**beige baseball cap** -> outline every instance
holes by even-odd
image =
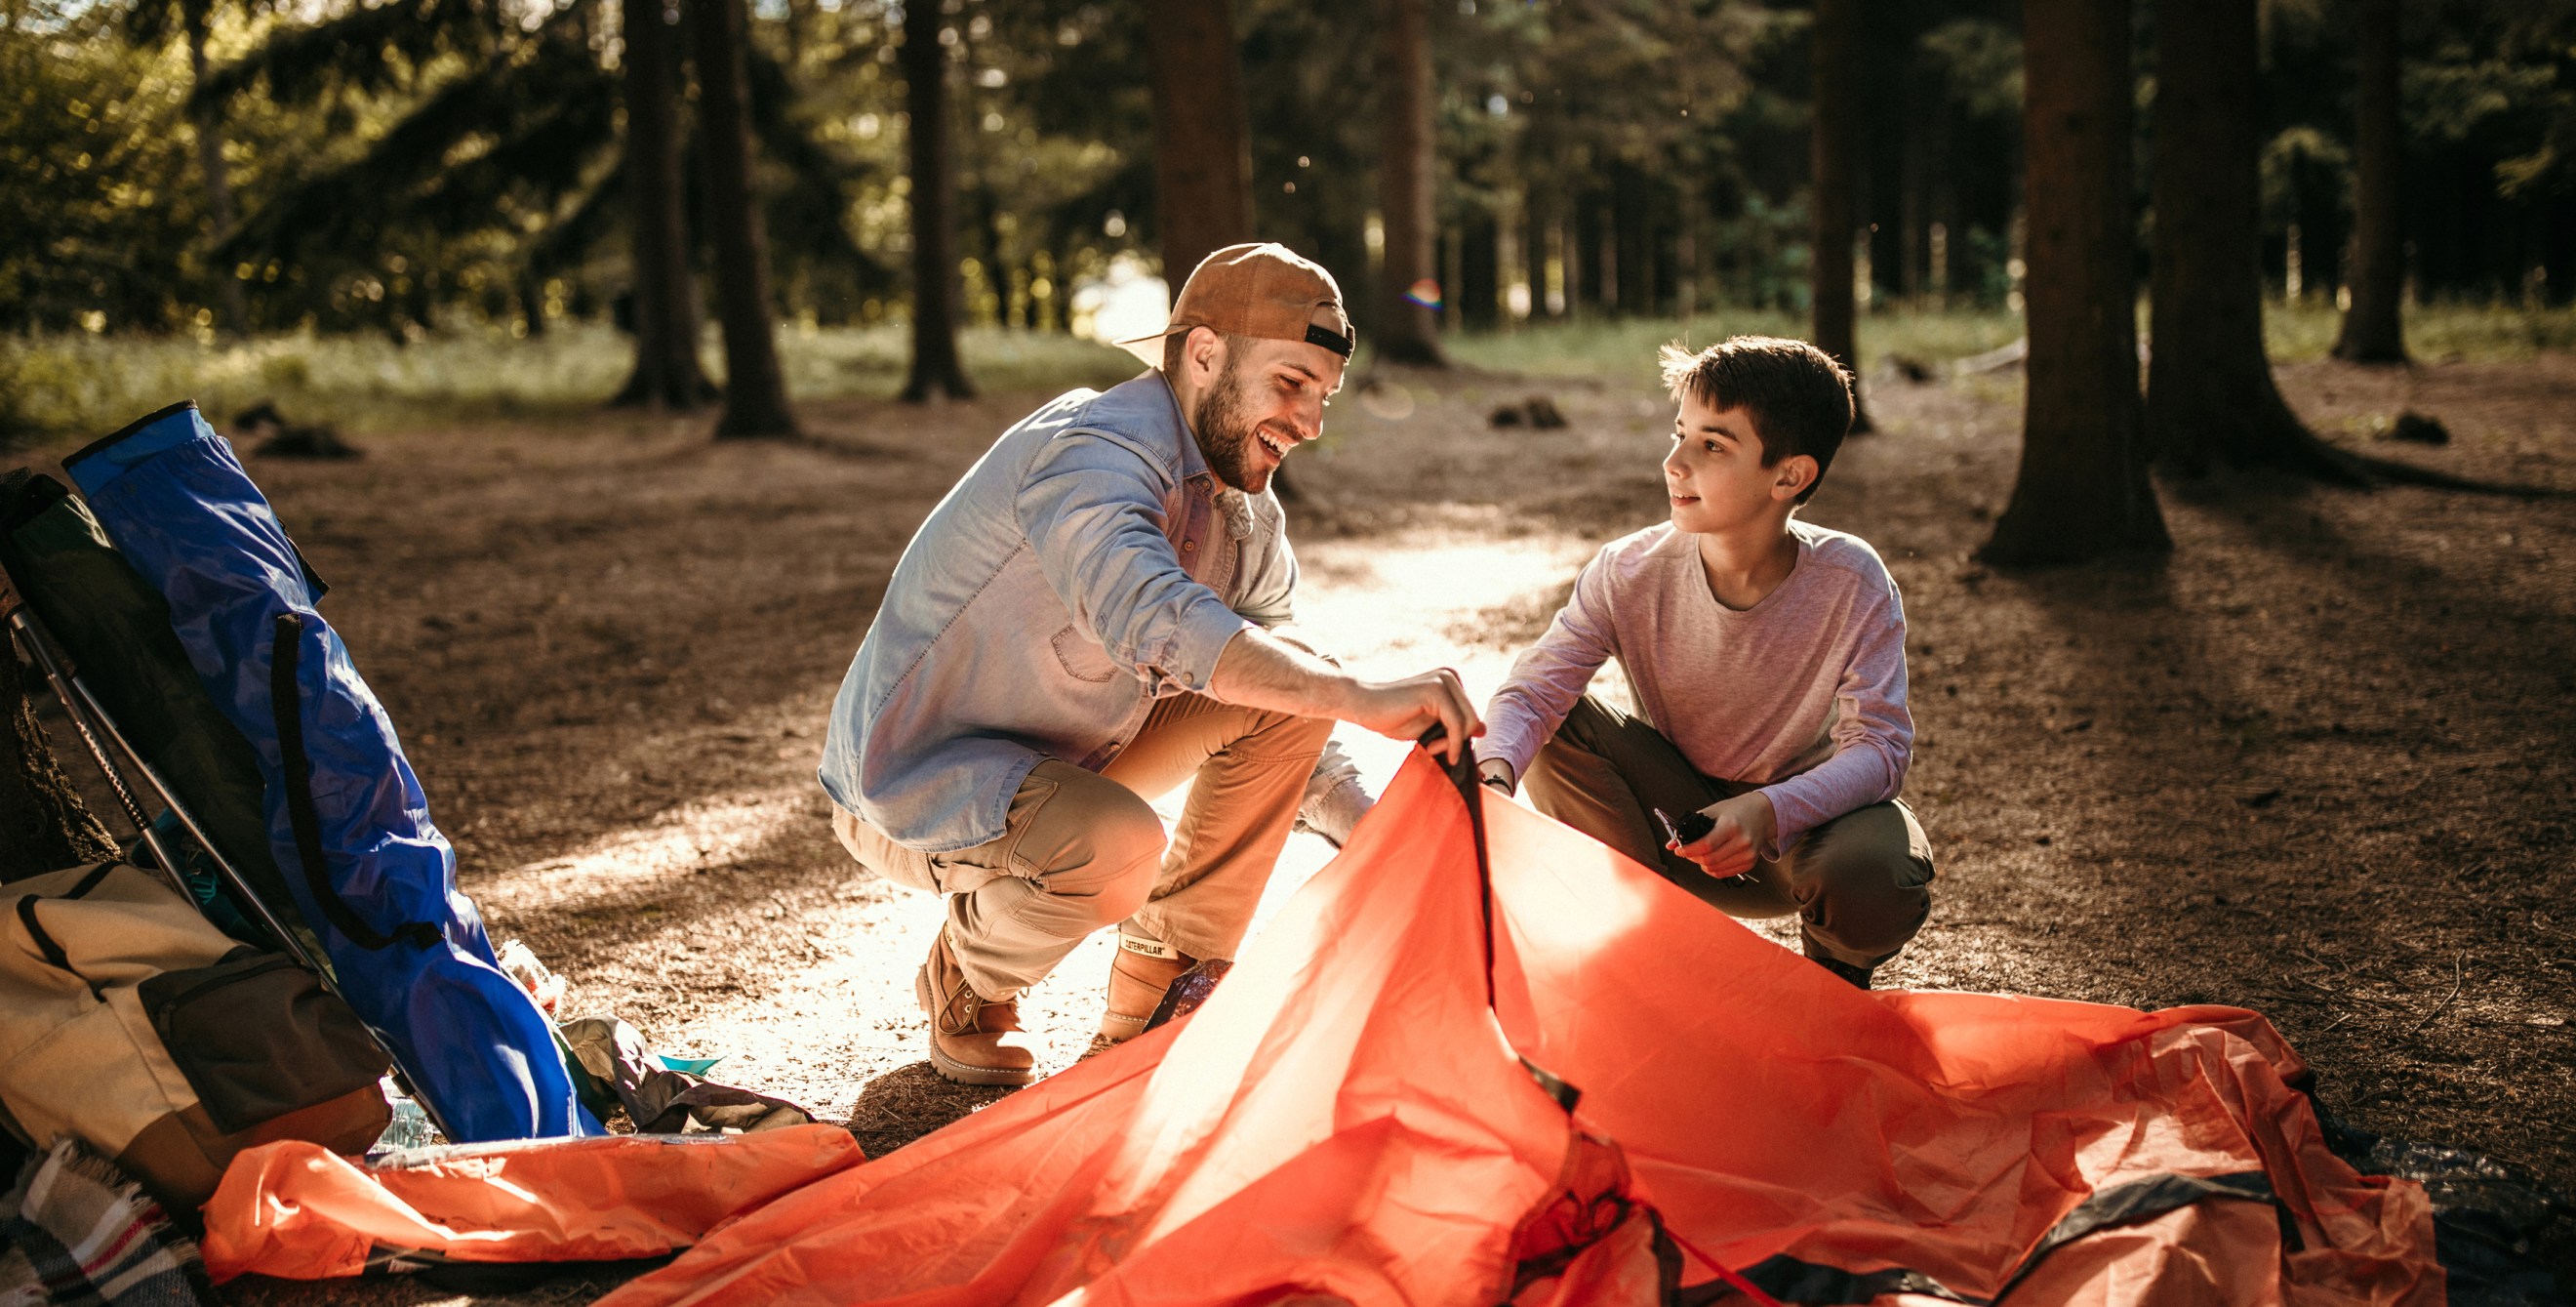
[[[1354,350],[1354,337],[1336,280],[1325,268],[1277,243],[1242,243],[1217,250],[1202,261],[1182,286],[1165,329],[1117,343],[1153,367],[1161,365],[1164,340],[1171,334],[1202,326],[1230,335],[1312,343],[1348,359]],[[1329,309],[1332,328],[1318,323],[1318,309]]]

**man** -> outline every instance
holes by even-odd
[[[1034,1058],[1014,1003],[1095,928],[1116,924],[1121,934],[1100,1035],[1112,1041],[1138,1034],[1174,979],[1202,959],[1228,959],[1240,942],[1336,719],[1409,740],[1437,726],[1458,743],[1482,728],[1455,674],[1444,669],[1388,683],[1359,680],[1270,631],[1289,621],[1297,571],[1269,479],[1290,451],[1321,436],[1324,402],[1339,386],[1353,345],[1338,286],[1324,269],[1275,244],[1243,244],[1212,253],[1183,286],[1166,329],[1128,345],[1160,348],[1160,367],[1105,393],[1074,390],[1014,425],[932,512],[903,554],[834,706],[820,777],[837,806],[834,832],[861,865],[888,880],[948,896],[948,919],[916,980],[937,1072],[958,1083],[1020,1085],[1033,1078]],[[1170,839],[1147,801],[1187,781],[1192,791]]]

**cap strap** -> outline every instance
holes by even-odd
[[[1354,343],[1350,338],[1310,323],[1306,328],[1304,339],[1306,343],[1317,345],[1327,349],[1347,360],[1354,354]]]

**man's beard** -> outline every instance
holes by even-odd
[[[1239,372],[1229,365],[1202,399],[1197,420],[1193,424],[1195,436],[1215,476],[1224,484],[1256,496],[1266,490],[1272,473],[1266,468],[1255,471],[1251,465],[1258,423],[1250,414]]]

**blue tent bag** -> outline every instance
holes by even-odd
[[[425,796],[382,707],[356,671],[343,642],[314,608],[322,590],[231,449],[189,402],[161,411],[73,455],[65,464],[117,549],[169,601],[172,626],[210,697],[252,745],[265,775],[268,835],[300,915],[320,935],[340,994],[382,1041],[452,1139],[468,1143],[602,1133],[579,1101],[546,1018],[523,988],[501,971],[476,908],[456,887],[454,851],[429,818]]]

